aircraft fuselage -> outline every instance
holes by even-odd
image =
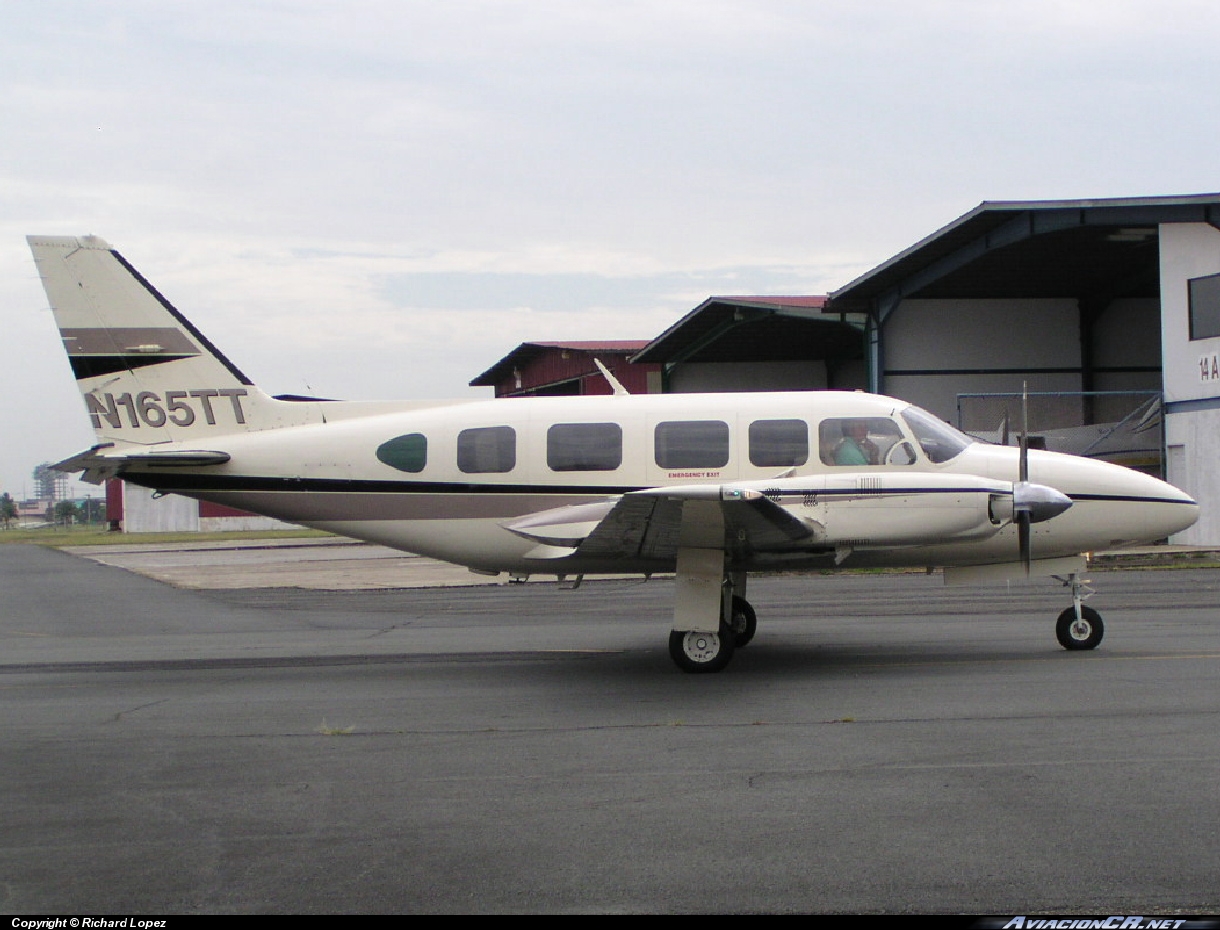
[[[126,480],[372,541],[488,571],[576,573],[673,570],[672,555],[530,557],[538,542],[505,528],[521,517],[646,489],[715,486],[758,490],[819,532],[786,546],[728,548],[734,566],[743,570],[835,564],[842,566],[924,566],[1013,562],[1016,528],[998,516],[994,504],[1018,478],[1018,449],[963,441],[955,449],[953,430],[930,438],[905,402],[863,393],[787,392],[716,395],[653,395],[516,399],[455,404],[345,419],[344,403],[276,401],[313,421],[304,425],[201,438],[207,449],[228,453],[228,463],[204,468],[128,467]],[[1108,463],[1035,450],[1029,453],[1029,481],[1058,490],[1072,500],[1071,509],[1033,528],[1034,558],[1049,559],[1161,539],[1193,522],[1198,508],[1188,496],[1155,478]],[[848,461],[839,450],[852,424],[863,424],[877,464]],[[181,441],[161,447],[165,452],[198,448],[197,442]]]

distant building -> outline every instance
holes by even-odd
[[[470,382],[470,386],[489,386],[494,388],[496,397],[575,395],[604,395],[613,393],[612,387],[598,368],[595,359],[601,362],[630,393],[661,393],[661,366],[653,363],[633,363],[630,358],[648,345],[648,341],[613,341],[526,342],[520,345],[490,368]]]
[[[827,311],[826,296],[718,296],[709,298],[645,346],[632,360],[638,364],[657,364],[662,370],[663,391],[668,394],[731,391],[856,390],[868,386],[863,315],[836,316]]]
[[[29,499],[16,502],[17,508],[17,519],[20,524],[36,524],[50,521],[54,518],[47,515],[53,510],[54,501],[50,499]]]
[[[108,522],[126,532],[186,532],[195,531],[212,532],[230,530],[261,530],[297,527],[293,524],[208,502],[199,501],[176,494],[157,495],[153,490],[125,482],[120,479],[112,479],[106,482],[106,509]]]
[[[969,431],[993,440],[1016,436],[1023,391],[1028,390],[1033,443],[1108,459],[1164,476],[1200,501],[1200,521],[1174,541],[1210,545],[1220,542],[1220,294],[1220,193],[1177,196],[984,203],[826,296],[711,297],[633,355],[631,363],[659,367],[647,376],[648,391],[685,392],[864,389],[912,402]],[[526,343],[472,383],[496,385],[497,395],[595,392],[575,383],[579,358],[562,343]],[[553,368],[560,357],[573,368],[565,374]],[[590,385],[598,384],[591,362],[584,369]]]

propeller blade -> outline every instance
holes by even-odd
[[[1032,558],[1031,533],[1031,508],[1024,502],[1018,501],[1018,496],[1014,488],[1014,509],[1018,524],[1018,540],[1019,558],[1023,566],[1026,577],[1030,575]],[[1028,485],[1028,383],[1023,381],[1022,400],[1022,423],[1020,437],[1019,462],[1019,487],[1023,488]]]
[[[1029,449],[1028,436],[1029,429],[1028,424],[1028,396],[1027,383],[1023,383],[1022,402],[1022,427],[1020,437],[1019,480],[1022,484],[1028,482],[1028,453]]]
[[[1032,556],[1031,543],[1031,520],[1029,511],[1018,511],[1015,515],[1018,528],[1018,540],[1020,561],[1024,568],[1024,572],[1028,576],[1031,571]]]

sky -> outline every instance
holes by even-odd
[[[985,201],[1169,195],[1220,191],[1220,5],[1210,0],[582,0],[208,0],[13,0],[5,4],[0,57],[0,491],[32,495],[34,466],[82,451],[94,442],[24,236],[97,234],[108,241],[266,391],[356,399],[490,396],[466,384],[524,340],[652,338],[712,294],[826,294]]]

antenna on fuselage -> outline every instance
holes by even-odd
[[[629,395],[630,392],[625,388],[604,364],[598,358],[594,357],[593,360],[596,366],[612,387],[614,395]]]

